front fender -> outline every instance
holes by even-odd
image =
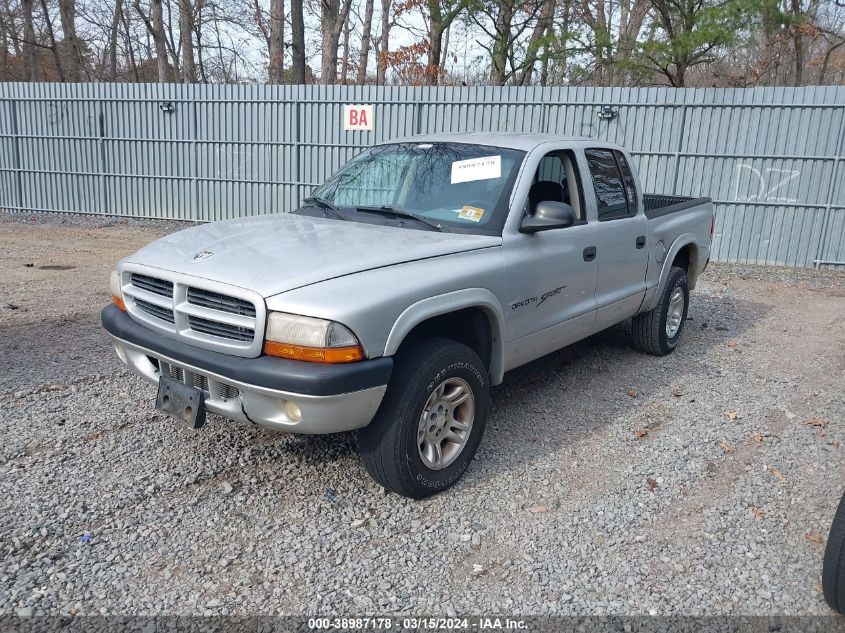
[[[504,373],[504,323],[505,319],[501,305],[495,294],[485,288],[467,288],[423,299],[411,305],[402,312],[392,326],[385,345],[384,356],[392,356],[397,352],[402,342],[412,329],[427,319],[466,308],[479,308],[483,310],[490,324],[492,340],[491,349],[490,380],[493,385],[501,383]]]

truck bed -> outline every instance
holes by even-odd
[[[699,205],[703,205],[711,202],[711,198],[707,197],[696,198],[680,196],[660,194],[649,194],[643,194],[643,200],[646,216],[650,219],[660,217]]]

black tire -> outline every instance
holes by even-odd
[[[403,496],[419,499],[429,496],[450,486],[462,476],[478,449],[486,422],[490,401],[488,375],[483,363],[475,352],[468,347],[453,340],[435,338],[418,341],[400,350],[396,357],[395,369],[383,401],[373,421],[359,432],[359,452],[366,470],[382,486]],[[470,388],[474,401],[474,420],[463,448],[451,464],[440,470],[429,468],[420,456],[417,435],[420,418],[429,397],[442,382],[451,378],[461,378]]]
[[[642,352],[659,356],[663,356],[672,352],[676,348],[682,334],[687,315],[689,303],[689,290],[686,272],[681,268],[673,266],[670,271],[659,301],[651,311],[635,316],[632,322],[632,341],[635,348]],[[676,332],[672,337],[668,337],[666,325],[671,297],[675,289],[680,287],[683,291],[684,299],[682,319]]]
[[[833,520],[827,543],[823,564],[822,583],[825,600],[831,608],[841,614],[845,614],[845,495],[843,495]]]

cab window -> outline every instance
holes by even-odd
[[[636,214],[636,204],[630,204],[622,173],[612,150],[606,149],[586,149],[585,156],[589,167],[597,202],[598,217],[599,221],[605,221],[630,217]],[[631,186],[634,181],[631,177]]]

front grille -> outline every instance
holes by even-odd
[[[134,301],[136,306],[144,312],[156,318],[171,324],[175,323],[174,315],[172,310],[157,305],[135,297]]]
[[[239,389],[229,384],[218,381],[205,375],[188,370],[148,355],[149,360],[165,375],[184,384],[191,386],[204,392],[206,397],[211,400],[224,401],[239,399],[240,395]]]
[[[164,280],[141,274],[135,273],[131,273],[130,280],[132,285],[152,293],[169,298],[173,296],[173,282]]]
[[[253,341],[256,332],[252,329],[211,320],[191,315],[188,315],[187,319],[191,329],[198,332],[211,336],[233,340],[247,342]]]
[[[251,302],[238,298],[211,291],[193,287],[189,287],[187,291],[187,299],[189,303],[232,314],[251,317],[254,318],[257,314],[254,306]]]
[[[193,385],[194,387],[207,392],[209,391],[209,382],[207,377],[202,375],[197,374],[193,374]]]
[[[266,315],[264,304],[259,295],[248,290],[219,284],[210,289],[204,288],[201,279],[187,283],[167,278],[169,273],[143,270],[130,270],[122,273],[122,288],[127,309],[132,317],[147,326],[171,337],[202,348],[239,356],[252,357],[260,354]]]
[[[220,397],[226,400],[239,398],[240,394],[239,390],[235,387],[221,382],[220,387]]]

